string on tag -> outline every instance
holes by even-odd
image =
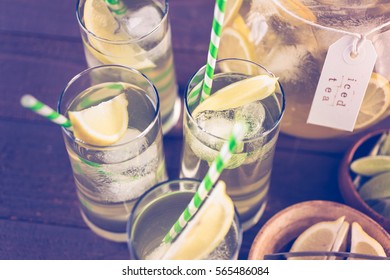
[[[356,58],[358,56],[360,48],[363,44],[367,38],[367,36],[363,34],[360,34],[360,38],[357,38],[354,40],[352,49],[351,54],[350,53],[351,58]]]

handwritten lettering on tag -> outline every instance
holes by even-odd
[[[313,124],[349,131],[353,131],[355,124],[375,63],[377,56],[375,49],[371,41],[367,40],[362,40],[358,48],[358,52],[354,55],[358,38],[346,35],[337,41],[329,47],[320,78],[317,87],[311,108],[307,122]]]

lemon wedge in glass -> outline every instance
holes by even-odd
[[[317,18],[310,8],[309,8],[300,1],[298,0],[281,0],[280,3],[284,8],[296,16],[304,19],[311,22],[316,22]],[[284,11],[280,9],[281,17],[279,18],[283,19],[296,26],[300,26],[306,24],[303,21],[292,17]]]
[[[340,229],[346,234],[344,222],[346,216],[343,216],[334,221],[327,221],[319,222],[307,228],[304,232],[300,234],[291,247],[290,252],[318,251],[331,251],[338,238],[345,238],[345,236],[339,236]],[[289,260],[306,259],[317,259],[324,260],[328,257],[324,256],[315,256],[313,257],[292,257],[288,258]]]
[[[91,34],[88,38],[89,42],[84,42],[85,45],[94,57],[105,64],[118,64],[133,67],[139,70],[156,67],[154,63],[146,57],[146,51],[134,42],[130,42],[131,38],[124,29],[120,25],[104,2],[100,0],[86,0],[84,7],[84,13],[83,18],[85,26],[90,32],[100,39],[95,38]]]
[[[70,111],[68,112],[70,120],[72,124],[75,137],[89,144],[99,146],[105,146],[113,144],[119,140],[125,133],[128,127],[128,109],[127,111],[128,101],[125,94],[121,92],[121,94],[107,101],[102,102],[95,106],[90,107],[80,111]]]
[[[223,29],[220,40],[220,44],[218,54],[218,59],[231,58],[238,58],[253,61],[255,60],[255,47],[253,42],[248,39],[250,34],[246,35],[247,31],[247,27],[244,29],[245,23],[239,19],[234,26],[237,28],[231,27],[227,27]],[[252,75],[254,71],[253,67],[249,64],[248,64],[230,62],[228,63],[221,64],[221,68],[222,68],[224,72],[240,72]],[[240,27],[241,31],[236,29]]]
[[[227,0],[226,3],[225,10],[224,25],[229,25],[235,18],[237,16],[242,5],[243,0]]]
[[[163,259],[179,260],[200,259],[204,259],[222,242],[229,231],[232,225],[234,217],[234,205],[231,199],[226,192],[226,187],[224,181],[219,181],[198,211],[183,230],[173,242],[164,255]]]
[[[353,222],[352,224],[351,237],[351,253],[356,253],[370,255],[386,257],[386,254],[383,248],[380,243],[364,231],[362,227],[357,222]],[[353,258],[348,258],[351,259]]]
[[[196,107],[192,114],[195,119],[200,112],[208,110],[219,111],[237,108],[255,101],[265,99],[276,91],[276,85],[278,78],[267,75],[258,75],[231,84],[219,90],[206,99]]]

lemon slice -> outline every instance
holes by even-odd
[[[224,239],[232,225],[234,217],[234,205],[231,199],[226,193],[226,186],[224,182],[219,181],[212,191],[210,195],[198,211],[170,247],[163,257],[163,259],[179,260],[200,259],[207,257]]]
[[[372,178],[368,181],[360,188],[359,193],[363,200],[372,200],[386,198],[390,198],[390,172],[386,172],[376,176]]]
[[[378,256],[386,257],[386,254],[383,248],[379,242],[365,232],[362,228],[357,222],[353,222],[352,224],[351,237],[351,253],[355,253],[371,255]]]
[[[390,172],[390,156],[382,156],[378,155],[380,156],[369,156],[361,158],[358,159],[352,162],[350,167],[352,171],[360,175],[367,176],[373,176],[386,172]]]
[[[299,0],[281,0],[281,4],[285,9],[299,17],[312,22],[316,22],[317,18],[313,12]],[[283,10],[279,10],[281,11],[281,19],[287,21],[291,24],[295,26],[305,25],[306,23],[298,19],[293,18],[285,12]]]
[[[255,101],[264,99],[274,93],[276,89],[276,85],[278,78],[265,75],[258,75],[231,84],[219,90],[206,99],[196,107],[192,114],[194,118],[201,112],[207,110],[219,111],[236,108]]]
[[[89,144],[99,146],[105,146],[110,145],[118,141],[125,133],[128,127],[128,113],[127,108],[128,102],[125,94],[123,93],[114,98],[83,110],[79,111],[69,111],[68,114],[73,127],[75,137]]]
[[[346,216],[343,216],[334,221],[325,221],[317,223],[313,225],[300,234],[291,247],[290,252],[317,251],[330,251],[334,245],[339,232],[343,225]],[[312,257],[291,257],[287,259],[325,259],[326,259],[326,256],[316,256]]]
[[[219,59],[230,58],[238,58],[253,61],[255,60],[255,47],[253,42],[249,41],[246,28],[241,27],[237,27],[243,24],[241,23],[236,23],[236,27],[240,28],[240,30],[236,30],[236,29],[232,27],[228,27],[224,28],[221,35],[218,56]],[[244,73],[250,75],[254,74],[254,67],[247,63],[244,64],[239,62],[236,63],[232,62],[220,64],[224,72],[233,72]]]
[[[361,129],[372,125],[378,122],[384,118],[387,114],[386,113],[389,108],[390,102],[390,85],[389,80],[379,74],[374,72],[371,76],[368,87],[365,94],[360,111],[355,124],[355,129]]]
[[[245,22],[244,18],[240,15],[237,15],[233,22],[231,27],[237,31],[246,38],[249,38],[250,34],[250,30],[248,26]]]
[[[83,16],[85,27],[96,36],[103,39],[102,41],[91,36],[87,37],[91,45],[85,42],[85,45],[94,57],[105,64],[118,64],[136,68],[137,70],[156,67],[153,62],[146,58],[146,51],[135,43],[131,43],[125,42],[131,39],[125,30],[123,30],[105,3],[99,0],[86,0],[84,7],[84,16]]]
[[[237,16],[242,4],[243,0],[227,0],[225,8],[224,25],[229,25],[235,18]]]

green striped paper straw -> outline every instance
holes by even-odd
[[[111,11],[116,15],[120,16],[124,15],[127,11],[127,8],[121,0],[105,0],[105,2]]]
[[[199,99],[199,95],[202,89],[202,84],[203,78],[202,78],[198,81],[197,77],[194,77],[194,83],[196,83],[196,84],[188,95],[187,100],[188,105],[191,106],[195,104]]]
[[[198,188],[194,196],[184,211],[166,235],[163,240],[164,243],[168,243],[172,242],[175,237],[181,232],[188,222],[194,215],[198,210],[204,201],[206,197],[220,176],[221,173],[233,154],[236,150],[238,141],[243,138],[244,132],[244,128],[242,124],[236,124],[233,128],[232,132],[227,142],[225,142],[220,151],[216,159],[212,163],[207,173]]]
[[[216,0],[214,11],[214,17],[213,19],[211,35],[209,47],[207,62],[201,96],[200,101],[201,103],[205,99],[210,96],[211,92],[215,66],[219,47],[222,28],[224,20],[226,3],[227,0]]]
[[[21,99],[21,105],[24,107],[29,109],[53,122],[62,126],[69,129],[72,129],[71,121],[64,116],[58,113],[54,110],[48,106],[44,104],[31,95],[24,95]]]

